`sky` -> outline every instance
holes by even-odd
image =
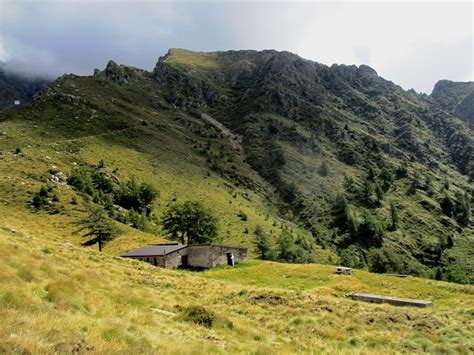
[[[297,1],[243,0],[239,1],[221,0],[168,1],[96,0],[0,0],[0,60],[8,70],[28,76],[43,76],[54,77],[66,73],[90,75],[94,68],[104,68],[110,58],[117,62],[151,70],[159,58],[170,48],[183,48],[200,51],[251,49],[267,49],[286,50],[323,64],[366,64],[375,69],[379,75],[404,87],[429,94],[437,80],[473,81],[473,2],[396,1]]]

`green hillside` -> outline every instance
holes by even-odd
[[[148,240],[164,237],[159,224],[160,216],[170,203],[192,199],[201,201],[216,212],[221,221],[220,235],[226,242],[253,246],[253,232],[258,224],[271,238],[276,248],[282,228],[306,230],[314,242],[314,255],[309,260],[320,262],[342,262],[350,266],[367,268],[373,271],[406,273],[461,282],[474,277],[472,211],[473,131],[459,119],[439,109],[431,97],[404,90],[379,76],[368,66],[324,65],[309,61],[287,52],[265,51],[239,51],[204,53],[173,49],[159,60],[153,73],[109,61],[106,68],[89,77],[66,75],[46,87],[31,106],[2,114],[0,144],[2,152],[2,199],[10,213],[31,211],[29,204],[35,191],[47,182],[51,165],[69,177],[75,166],[96,166],[102,160],[121,182],[134,176],[140,181],[149,182],[162,193],[155,202],[151,234],[132,231],[139,239],[124,237],[113,243],[109,250],[122,251]],[[54,216],[70,223],[80,212],[83,197],[69,186],[57,186],[61,214]],[[66,237],[72,228],[60,223]],[[70,205],[73,194],[80,205]]]
[[[0,352],[11,353],[158,353],[260,353],[319,352],[324,353],[473,352],[473,286],[454,284],[474,281],[474,229],[472,224],[473,130],[453,111],[442,108],[436,98],[407,91],[380,77],[368,66],[322,65],[283,51],[239,51],[200,53],[174,48],[159,60],[152,73],[110,61],[104,70],[87,77],[65,75],[45,87],[30,105],[0,113],[0,287]],[[161,216],[172,205],[190,200],[199,201],[219,218],[219,238],[225,243],[249,247],[250,261],[235,268],[219,268],[207,271],[165,270],[117,257],[124,251],[170,239],[162,227]],[[122,233],[99,253],[96,246],[86,246],[74,223],[84,217],[87,204],[103,205]],[[131,180],[160,190],[147,215],[139,215],[117,203],[116,193]],[[358,303],[343,297],[348,292],[366,292],[434,301],[434,308],[416,309]],[[272,261],[257,261],[255,229],[268,238]],[[335,263],[357,268],[353,277],[333,275]],[[146,217],[146,226],[136,226],[130,216]],[[404,279],[374,273],[397,273],[414,275]],[[85,181],[91,185],[81,190],[78,186]]]

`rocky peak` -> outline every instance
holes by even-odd
[[[127,84],[133,81],[138,80],[146,74],[146,71],[135,67],[124,65],[118,64],[111,59],[107,64],[105,70],[101,71],[97,69],[94,70],[94,76],[105,76],[107,79],[115,81],[122,84]]]

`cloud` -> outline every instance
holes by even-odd
[[[436,81],[441,78],[456,80],[472,80],[472,2],[382,2],[256,1],[150,1],[74,0],[70,1],[50,0],[36,1],[14,0],[0,0],[0,60],[7,61],[10,68],[24,73],[54,76],[67,72],[90,74],[95,67],[103,67],[109,59],[147,69],[152,69],[158,58],[172,46],[204,51],[235,49],[267,49],[288,50],[321,63],[370,64],[381,75],[407,88],[414,88],[419,91],[429,92]]]

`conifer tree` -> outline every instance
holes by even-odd
[[[397,209],[393,202],[391,202],[390,207],[391,221],[390,230],[394,231],[398,229],[399,220],[398,213]]]

